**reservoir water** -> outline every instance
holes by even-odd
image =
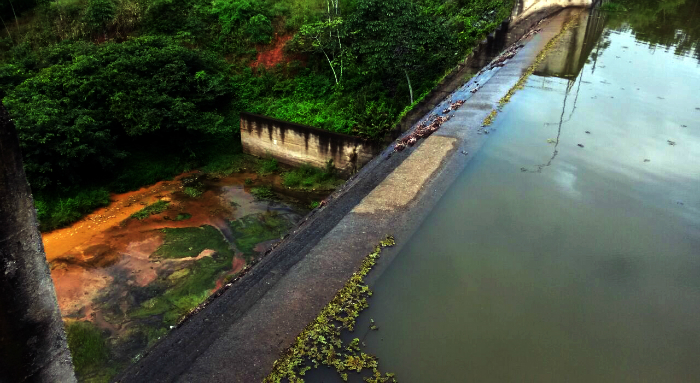
[[[357,326],[364,329],[372,318],[380,329],[364,335],[365,351],[379,357],[383,371],[395,372],[399,382],[700,382],[700,82],[700,1],[639,2],[638,7],[623,13],[586,12],[494,120],[487,141],[383,273],[372,283],[373,295]]]

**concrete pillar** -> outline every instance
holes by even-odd
[[[30,188],[26,179],[18,140],[14,124],[10,119],[4,106],[0,103],[0,382],[76,382],[71,358],[52,280],[46,259]]]

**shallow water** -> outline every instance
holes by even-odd
[[[222,178],[213,178],[193,171],[136,191],[112,196],[110,205],[95,212],[69,227],[44,234],[43,237],[60,308],[70,335],[73,328],[88,328],[99,342],[104,344],[106,356],[87,365],[77,366],[80,381],[106,381],[176,325],[179,320],[214,292],[230,281],[279,241],[284,234],[297,223],[308,210],[308,202],[283,195],[274,201],[256,199],[250,192],[251,187],[271,184],[275,190],[282,190],[279,177],[241,173]],[[140,219],[131,215],[159,201],[168,204],[164,211]],[[74,354],[90,343],[84,336],[70,345]],[[199,195],[186,195],[188,188],[197,190]],[[322,196],[308,194],[301,197],[311,198]]]
[[[373,286],[375,293],[356,328],[367,328],[371,317],[381,329],[359,335],[367,345],[364,351],[379,356],[381,371],[395,372],[400,382],[683,382],[700,381],[700,112],[700,52],[698,45],[699,2],[666,3],[664,12],[642,6],[626,14],[591,13],[567,35],[494,121],[488,140]]]

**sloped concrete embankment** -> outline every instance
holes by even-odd
[[[257,382],[265,377],[280,354],[331,299],[359,266],[363,259],[386,234],[394,234],[399,245],[388,250],[369,278],[374,278],[386,268],[437,201],[489,136],[479,133],[482,122],[498,105],[500,99],[510,91],[533,63],[544,46],[561,31],[563,25],[578,16],[579,10],[563,10],[541,25],[542,30],[529,38],[521,49],[501,67],[497,66],[482,72],[452,94],[452,100],[465,99],[465,103],[436,133],[401,152],[394,153],[391,146],[372,161],[334,195],[327,205],[314,212],[253,269],[196,315],[192,316],[116,380],[124,382]]]

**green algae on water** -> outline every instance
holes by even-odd
[[[285,216],[274,211],[264,213],[249,215],[236,220],[230,221],[230,227],[233,233],[237,249],[243,253],[247,261],[256,255],[255,246],[259,243],[275,239],[279,239],[291,228],[292,224]]]
[[[231,253],[230,247],[219,230],[210,225],[205,225],[200,227],[170,228],[165,228],[161,231],[165,233],[164,243],[151,255],[162,258],[180,258],[195,257],[207,248],[221,254]]]
[[[299,334],[295,341],[274,364],[271,372],[263,381],[267,383],[287,381],[292,383],[304,381],[303,377],[307,371],[322,365],[335,369],[343,381],[348,381],[348,372],[372,371],[372,375],[363,379],[367,382],[374,383],[397,381],[392,373],[383,374],[379,371],[377,358],[361,351],[359,338],[354,338],[350,343],[344,343],[341,338],[342,330],[353,331],[360,312],[368,307],[368,299],[373,293],[364,282],[364,278],[376,264],[383,248],[395,245],[393,236],[387,236],[363,261],[361,266],[345,285],[323,309],[319,315]]]
[[[161,200],[144,208],[141,210],[131,215],[131,218],[135,218],[139,220],[142,220],[152,215],[160,214],[168,208],[169,202]]]

